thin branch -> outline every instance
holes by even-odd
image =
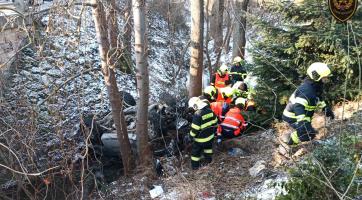
[[[45,102],[51,97],[55,94],[65,85],[69,82],[78,77],[84,74],[85,73],[87,73],[93,71],[100,70],[96,68],[91,68],[86,70],[80,72],[80,73],[73,76],[68,79],[58,86],[57,86],[55,90],[48,95],[45,99],[38,104],[38,106],[42,105]]]
[[[0,164],[0,166],[5,168],[15,173],[28,176],[39,176],[47,172],[60,167],[61,166],[56,166],[45,170],[41,172],[35,173],[29,173],[18,171],[2,164]]]

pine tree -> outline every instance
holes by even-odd
[[[301,82],[306,75],[306,70],[309,65],[314,62],[325,62],[331,67],[333,76],[331,78],[329,83],[325,85],[325,92],[324,97],[331,103],[335,103],[343,99],[346,88],[346,98],[351,99],[355,98],[357,94],[361,94],[359,75],[360,71],[357,57],[361,58],[362,26],[362,12],[360,8],[348,24],[348,31],[346,23],[337,22],[333,17],[329,10],[327,1],[311,0],[306,0],[299,4],[289,3],[275,3],[267,6],[267,10],[274,16],[278,16],[277,20],[271,18],[263,20],[254,16],[249,17],[255,29],[257,29],[257,37],[252,41],[253,45],[252,52],[254,66],[252,70],[253,74],[258,77],[258,83],[256,89],[256,97],[257,103],[270,113],[276,108],[277,116],[281,114],[290,95]]]

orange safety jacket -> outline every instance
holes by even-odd
[[[218,117],[220,123],[221,122],[225,119],[224,118],[225,112],[227,112],[227,110],[223,112],[223,107],[225,102],[219,101],[217,102],[212,102],[210,105],[211,108],[215,115]],[[229,106],[225,107],[225,108],[229,108],[227,107]]]
[[[225,102],[229,104],[232,102],[232,97],[228,97],[225,99],[222,94],[223,93],[219,92],[221,90],[218,90],[218,93],[216,101],[219,102]]]
[[[223,89],[225,89],[228,87],[224,87],[222,88],[217,89],[217,97],[216,101],[223,102],[225,102],[229,104],[232,102],[233,95],[229,93],[231,91],[227,92],[229,96],[224,96],[225,95],[226,95],[225,93],[223,94]],[[231,87],[230,90],[232,90]],[[227,91],[224,91],[225,92]]]
[[[246,128],[247,124],[247,122],[246,124],[243,115],[242,117],[241,111],[239,108],[235,107],[229,110],[225,116],[224,121],[219,125],[217,133],[220,134],[221,134],[223,129],[229,129],[234,130],[234,135],[236,136],[240,135],[241,131],[242,131]]]
[[[214,85],[217,89],[222,88],[226,86],[226,81],[230,80],[229,79],[229,75],[230,74],[226,73],[225,74],[222,78],[219,73],[215,73],[215,81]]]

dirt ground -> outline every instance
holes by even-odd
[[[194,171],[190,168],[190,157],[188,152],[183,152],[182,157],[164,158],[161,159],[165,172],[163,176],[155,180],[149,180],[141,175],[130,179],[123,179],[113,183],[111,185],[103,195],[108,199],[150,199],[149,191],[154,185],[158,185],[162,186],[164,194],[155,199],[245,199],[242,193],[247,190],[260,186],[267,179],[273,179],[282,174],[285,175],[286,167],[291,166],[309,152],[311,152],[318,142],[313,142],[305,143],[291,150],[291,154],[285,156],[280,154],[280,136],[291,133],[292,129],[285,123],[275,123],[272,129],[265,130],[242,136],[239,138],[224,142],[222,147],[218,148],[214,148],[214,155],[212,163],[198,170]],[[336,119],[333,121],[324,117],[321,113],[315,115],[312,122],[318,133],[316,141],[323,140],[336,134],[336,130],[341,127],[341,122],[346,121],[361,107],[358,103],[351,102],[344,105],[340,105],[334,108]],[[259,161],[264,161],[266,167],[256,176],[252,176],[248,171]],[[243,150],[235,155],[231,155],[227,150],[232,147]],[[171,166],[172,170],[166,166]]]

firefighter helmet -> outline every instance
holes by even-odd
[[[244,108],[246,104],[246,99],[241,97],[237,98],[235,101],[235,105],[242,105]]]
[[[233,60],[233,64],[240,63],[242,62],[242,58],[239,56],[235,57]]]
[[[206,94],[210,96],[212,100],[213,99],[214,99],[215,96],[217,91],[216,92],[216,88],[213,86],[207,86],[204,90],[204,94]]]
[[[200,99],[198,98],[200,97],[194,97],[190,98],[188,102],[188,106],[189,108],[193,108],[195,111],[197,108],[197,104]]]
[[[327,65],[327,64],[319,62],[315,62],[308,67],[307,72],[308,76],[313,80],[318,81],[325,77],[327,77],[331,74],[331,70],[330,69]]]
[[[225,74],[228,70],[228,68],[226,64],[222,64],[219,69],[219,70],[221,74]]]

